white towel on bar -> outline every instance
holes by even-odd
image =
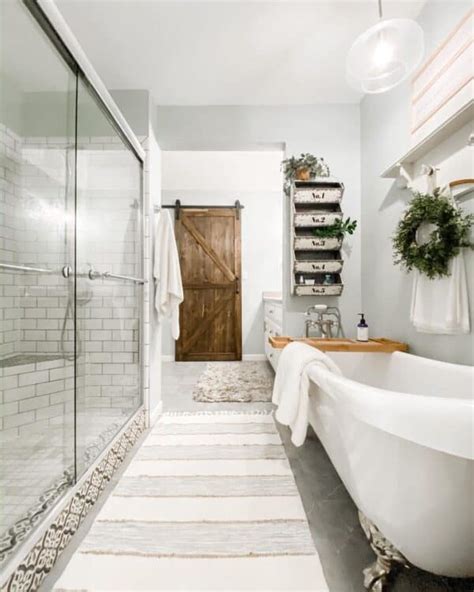
[[[156,287],[155,296],[155,305],[159,323],[165,317],[171,318],[171,330],[173,338],[177,340],[180,334],[179,317],[179,306],[184,297],[178,251],[172,221],[168,211],[162,210],[156,215],[154,254],[154,275]]]
[[[282,424],[290,427],[292,432],[291,440],[295,446],[300,446],[305,442],[308,424],[308,414],[310,381],[306,370],[314,364],[319,364],[331,371],[340,375],[341,371],[335,363],[322,351],[301,342],[292,342],[284,348],[280,356],[274,385],[272,401],[278,407],[274,417]]]
[[[411,310],[411,321],[415,328],[419,332],[439,334],[464,334],[470,332],[470,326],[468,293],[463,253],[462,252],[450,261],[449,268],[450,273],[449,277],[431,279],[415,270],[414,275]]]
[[[449,262],[449,276],[435,279],[431,279],[415,270],[413,284],[410,320],[418,332],[438,334],[464,334],[470,332],[469,304],[467,283],[463,252],[461,248],[461,253]],[[452,199],[451,189],[446,186],[443,190],[443,194]]]

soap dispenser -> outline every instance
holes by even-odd
[[[361,317],[360,321],[357,326],[357,341],[366,342],[370,341],[369,340],[369,332],[368,325],[365,320],[364,313],[359,313],[360,318]]]

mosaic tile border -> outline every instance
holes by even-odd
[[[62,475],[38,498],[38,502],[30,508],[24,517],[14,523],[0,538],[0,567],[16,549],[28,536],[42,519],[44,515],[68,489],[74,485],[74,467],[72,466],[63,471]],[[125,422],[119,423],[115,423],[108,427],[85,451],[83,457],[84,466],[88,467],[92,465],[95,460],[113,439]]]
[[[1,588],[1,592],[33,592],[38,589],[46,575],[50,572],[61,553],[67,545],[98,498],[145,428],[146,422],[145,410],[141,409],[127,429],[111,446],[105,456],[70,500],[33,548],[18,566],[5,585]]]
[[[24,517],[14,523],[5,533],[0,539],[0,567],[7,559],[30,533],[41,520],[46,512],[51,508],[59,497],[73,485],[74,479],[74,472],[71,467],[63,472],[62,476],[55,481],[38,499],[37,504],[30,508]]]

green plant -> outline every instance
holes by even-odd
[[[313,178],[318,176],[325,177],[330,175],[330,169],[322,157],[317,157],[308,153],[301,153],[300,157],[292,156],[282,161],[281,168],[285,179],[284,188],[287,195],[292,182],[296,179],[299,172],[303,170],[308,172],[308,177]]]
[[[474,220],[474,214],[465,214],[457,208],[455,204],[438,189],[432,194],[424,194],[414,191],[414,196],[398,225],[393,239],[394,257],[394,263],[402,265],[406,271],[410,271],[414,268],[426,275],[431,279],[438,277],[449,276],[449,263],[452,258],[458,255],[462,247],[468,247],[473,248],[470,238],[470,229]],[[421,245],[417,241],[417,231],[422,223],[434,224],[435,228],[430,234],[429,240]]]
[[[329,226],[319,227],[313,229],[313,233],[316,237],[321,238],[338,238],[342,239],[346,234],[353,235],[357,227],[357,220],[351,220],[349,216],[346,220],[338,219],[334,224]]]

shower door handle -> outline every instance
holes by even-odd
[[[139,278],[120,274],[116,274],[111,272],[100,272],[93,269],[90,269],[88,273],[89,279],[93,280],[99,278],[108,279],[106,278],[115,279],[132,282],[138,284],[144,284],[148,282],[143,278]]]
[[[147,282],[144,278],[140,278],[118,274],[116,274],[109,272],[104,272],[102,277],[107,278],[118,279],[120,280],[133,282],[139,284],[143,284]]]

